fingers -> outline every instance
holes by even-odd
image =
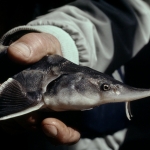
[[[64,123],[57,119],[53,118],[49,118],[43,119],[43,117],[46,118],[39,112],[34,112],[18,117],[4,121],[2,125],[1,123],[1,128],[6,131],[10,134],[17,134],[22,133],[27,131],[31,131],[31,132],[35,131],[40,130],[42,129],[44,133],[48,138],[50,142],[56,145],[63,144],[63,145],[65,144],[70,145],[76,143],[80,138],[80,133],[74,129],[70,127],[67,127]],[[41,123],[41,127],[40,125]]]
[[[80,133],[72,128],[66,126],[64,123],[57,119],[53,118],[48,118],[43,120],[41,125],[42,125],[43,132],[47,135],[48,138],[49,136],[50,141],[54,143],[52,144],[69,144],[69,145],[77,142],[80,138]]]
[[[56,145],[63,144],[70,145],[76,143],[80,138],[80,133],[72,128],[71,127],[67,127],[64,123],[57,119],[53,118],[47,118],[42,121],[41,126],[43,131],[48,138],[50,142]],[[17,119],[4,120],[6,121],[1,122],[0,127],[9,134],[18,134],[23,133],[30,130],[31,131],[38,131],[33,128],[36,128],[39,123],[39,115],[35,113],[33,113],[31,114],[16,118]]]
[[[34,63],[38,61],[43,57],[47,55],[54,54],[62,55],[61,51],[60,44],[56,38],[50,34],[46,33],[30,33],[23,36],[15,42],[9,46],[8,50],[8,54],[10,58],[19,63],[26,64]]]

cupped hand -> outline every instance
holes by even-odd
[[[49,139],[52,142],[56,144],[69,144],[76,143],[80,138],[80,133],[76,130],[72,128],[67,126],[61,121],[55,118],[46,117],[46,118],[41,115],[41,113],[37,111],[38,112],[33,112],[13,119],[7,120],[2,123],[2,127],[6,130],[12,132],[16,132],[23,129],[30,130],[28,129],[35,130],[40,128]],[[16,62],[22,64],[30,64],[34,63],[38,61],[43,57],[47,55],[55,54],[62,55],[61,51],[61,47],[59,42],[55,37],[50,34],[44,33],[28,33],[10,45],[8,49],[8,54],[11,59]],[[13,130],[11,127],[12,123],[14,125]]]

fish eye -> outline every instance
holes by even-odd
[[[102,90],[106,91],[110,90],[110,85],[106,83],[102,84],[101,88],[102,86]]]

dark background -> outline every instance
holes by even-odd
[[[24,25],[28,23],[30,21],[36,18],[37,16],[42,15],[48,12],[48,10],[53,9],[51,8],[56,8],[60,6],[65,5],[65,4],[74,1],[72,0],[51,0],[47,1],[0,1],[0,37],[6,32],[12,28],[20,25]]]

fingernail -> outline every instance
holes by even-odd
[[[17,42],[12,44],[9,46],[14,48],[12,49],[14,49],[22,54],[23,56],[28,58],[29,57],[31,52],[28,46],[25,44],[21,42]]]
[[[55,138],[57,135],[57,130],[55,126],[51,125],[44,125],[44,126],[43,130],[45,134],[49,137]]]

